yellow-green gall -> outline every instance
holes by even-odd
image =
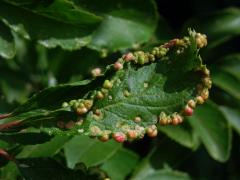
[[[98,100],[99,98],[99,100],[104,98],[104,94],[100,91],[97,91],[96,96]]]
[[[103,84],[103,87],[107,89],[111,89],[113,87],[113,83],[111,81],[107,80],[105,80]]]

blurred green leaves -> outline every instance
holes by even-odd
[[[0,56],[7,59],[12,59],[15,55],[16,51],[15,49],[14,40],[10,30],[9,30],[3,22],[0,22]]]
[[[231,148],[231,143],[232,139],[231,130],[229,127],[229,125],[224,116],[215,104],[209,102],[196,110],[193,117],[189,118],[189,121],[192,126],[197,134],[200,138],[203,143],[211,156],[215,159],[222,162],[226,161],[229,157]]]
[[[156,2],[141,0],[105,0],[101,1],[93,0],[56,0],[46,1],[24,0],[5,0],[0,2],[0,113],[12,111],[13,107],[24,102],[36,92],[42,91],[15,111],[16,119],[7,119],[11,121],[20,118],[25,120],[20,133],[0,133],[0,147],[7,149],[17,149],[17,158],[24,158],[17,163],[22,175],[26,179],[72,177],[76,179],[92,173],[101,169],[107,173],[111,179],[190,179],[190,176],[174,169],[180,167],[187,157],[195,155],[201,147],[205,147],[210,156],[217,161],[226,162],[229,158],[232,145],[232,129],[240,134],[240,93],[240,63],[239,46],[231,43],[240,36],[240,10],[236,7],[223,9],[207,14],[202,10],[218,9],[215,2],[195,2],[194,17],[189,17],[183,28],[191,27],[208,36],[209,46],[202,52],[211,72],[214,87],[210,93],[213,101],[196,109],[194,116],[190,118],[181,126],[170,126],[158,127],[160,143],[156,140],[144,139],[142,144],[134,143],[130,145],[123,146],[112,141],[104,143],[84,136],[70,136],[74,132],[68,131],[67,136],[56,136],[50,140],[50,136],[35,130],[24,129],[28,126],[40,127],[45,132],[49,131],[59,133],[54,127],[60,119],[66,121],[76,119],[75,114],[58,109],[62,102],[84,96],[89,90],[102,86],[94,81],[75,82],[88,78],[92,68],[106,66],[131,49],[147,49],[178,36],[179,32],[169,26],[173,23],[166,20],[156,11],[163,7],[156,7]],[[123,106],[116,98],[117,106],[106,110],[110,115],[105,118],[104,128],[119,119],[122,113],[132,120],[140,111],[147,120],[146,125],[156,110],[151,104],[164,104],[163,99],[155,95],[146,99],[137,95],[142,93],[136,89],[144,88],[137,85],[135,78],[140,79],[142,84],[146,80],[156,80],[156,78],[149,78],[154,65],[136,71],[135,67],[128,68],[130,75],[125,77],[130,81],[122,83],[123,87],[130,87],[136,94],[132,101],[123,101],[128,109],[124,110]],[[0,170],[0,178],[8,180],[17,179],[20,174],[14,164],[11,162]],[[168,14],[172,14],[177,18],[189,12],[189,9],[180,8],[179,13],[168,9]],[[182,87],[184,80],[182,73],[177,71],[176,81],[171,81]],[[110,103],[107,99],[104,104],[99,103],[96,107],[100,107],[104,110]],[[195,167],[200,158],[196,156],[197,161],[189,163],[196,169],[205,169],[200,166]],[[169,103],[173,104],[176,99],[181,104],[180,97],[177,93]],[[163,75],[164,68],[159,68],[165,64],[156,65],[159,69],[159,74]],[[85,166],[98,166],[92,169],[91,173]],[[191,175],[195,179],[198,175],[190,170]],[[55,86],[43,91],[40,90],[50,86]],[[160,88],[153,92],[159,95]],[[185,88],[188,93],[194,89]],[[146,153],[138,152],[146,148]],[[228,101],[222,100],[228,95]],[[93,121],[88,115],[88,122]],[[60,83],[68,83],[65,85],[57,85]],[[58,175],[53,177],[51,172]],[[68,167],[64,167],[65,161]],[[5,123],[3,119],[0,124]],[[131,147],[137,145],[136,149]]]
[[[39,43],[48,48],[53,48],[59,46],[64,49],[69,50],[75,50],[87,45],[87,46],[102,51],[100,50],[114,51],[138,46],[142,43],[148,41],[154,32],[157,22],[157,15],[155,11],[155,7],[153,1],[123,1],[113,2],[109,0],[92,2],[86,1],[76,2],[64,0],[56,0],[46,5],[34,2],[22,3],[10,1],[1,2],[0,17],[11,30],[21,35],[27,39],[37,40]],[[110,5],[105,7],[105,4]]]
[[[211,14],[206,14],[198,18],[194,18],[187,23],[186,23],[185,27],[192,27],[198,30],[199,32],[206,33],[208,37],[209,41],[208,49],[210,49],[222,43],[227,41],[233,37],[234,37],[240,34],[240,10],[236,8],[229,8],[217,12],[209,13]]]

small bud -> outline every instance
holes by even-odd
[[[110,94],[108,97],[109,100],[112,100],[113,98]]]
[[[178,116],[179,123],[182,123],[183,121],[183,117],[179,115]]]
[[[109,91],[108,89],[102,88],[101,91],[104,95],[107,95]]]
[[[80,115],[84,114],[88,112],[87,108],[83,107],[84,108],[77,108],[76,111],[78,115]]]
[[[72,107],[73,109],[77,109],[81,103],[77,102],[75,102]]]
[[[117,71],[122,69],[123,67],[123,65],[119,62],[115,62],[114,65],[114,69],[117,70]]]
[[[172,122],[172,120],[170,116],[167,117],[167,121],[168,123],[166,124],[171,124]]]
[[[207,88],[211,88],[212,84],[212,82],[210,78],[208,77],[206,77],[202,79],[202,81],[205,87],[206,86]]]
[[[143,55],[139,55],[138,58],[138,63],[142,65],[145,63],[145,56]]]
[[[91,73],[93,77],[96,77],[101,75],[101,69],[100,68],[96,68],[92,70]]]
[[[129,130],[127,133],[128,138],[132,140],[136,139],[138,136],[137,132],[135,131],[137,130]]]
[[[72,106],[78,101],[76,100],[71,100],[69,103],[70,106]]]
[[[83,104],[82,102],[78,104],[78,108],[84,108],[85,107],[84,102]]]
[[[161,125],[167,125],[168,123],[168,118],[162,118],[164,119],[160,119],[159,122]]]
[[[159,123],[162,125],[167,125],[168,124],[168,120],[167,115],[163,112],[161,112],[159,116]]]
[[[203,91],[201,93],[202,98],[205,100],[207,100],[209,97],[209,92],[207,88],[203,89]]]
[[[90,128],[90,136],[99,136],[102,132],[102,130],[97,126],[93,126],[91,127]]]
[[[65,108],[69,106],[70,105],[66,102],[63,102],[62,107]]]
[[[149,54],[149,60],[152,62],[156,61],[155,60],[155,58],[153,54]]]
[[[158,132],[157,133],[157,129],[155,125],[152,126],[147,128],[146,132],[149,137],[156,137]]]
[[[172,124],[175,125],[177,125],[183,122],[183,118],[178,114],[176,112],[173,116],[172,120]]]
[[[184,115],[188,116],[192,116],[193,112],[193,109],[187,105],[184,109]]]
[[[197,96],[195,100],[197,104],[203,104],[205,100],[204,100],[202,96]]]
[[[149,86],[148,83],[144,83],[144,88],[147,88]]]
[[[134,122],[138,123],[141,122],[141,117],[135,117],[134,120]]]
[[[157,54],[157,50],[155,49],[154,48],[151,52],[152,55],[156,55]]]
[[[107,89],[111,89],[113,86],[112,82],[108,80],[105,80],[103,84],[103,87]]]
[[[100,91],[98,91],[96,95],[97,99],[103,99],[104,97],[103,93]]]
[[[177,117],[173,117],[172,122],[173,125],[178,125],[179,123],[179,119]]]
[[[104,133],[105,134],[103,134],[99,137],[98,137],[100,141],[105,142],[109,140],[109,135]]]
[[[74,123],[77,125],[80,126],[83,124],[83,119],[80,119]]]
[[[113,136],[114,140],[120,143],[124,142],[126,139],[126,135],[124,133],[120,132],[115,132],[117,133],[113,133],[112,138]]]
[[[94,112],[94,114],[98,115],[99,117],[101,115],[101,111],[98,109],[97,108]]]
[[[187,104],[188,104],[188,106],[194,109],[196,106],[196,104],[194,100],[189,100]]]
[[[88,110],[92,108],[91,107],[93,106],[93,100],[84,100],[83,103],[84,105]]]
[[[128,53],[124,55],[123,58],[126,62],[127,62],[131,61],[135,59],[134,55],[132,53]]]
[[[209,77],[210,76],[210,72],[209,69],[208,69],[205,67],[203,67],[202,72],[205,76]]]
[[[198,48],[202,48],[207,45],[207,36],[205,34],[197,33],[196,34],[196,41]]]
[[[123,94],[124,94],[125,97],[127,97],[131,95],[129,91],[127,90],[125,90]]]

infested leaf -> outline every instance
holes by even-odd
[[[128,54],[119,59],[117,63],[121,64],[121,68],[116,69],[116,64],[107,67],[104,74],[92,80],[88,80],[71,84],[61,85],[47,89],[34,96],[27,102],[14,111],[12,116],[4,121],[9,122],[16,120],[21,120],[15,127],[8,129],[16,130],[30,126],[37,127],[41,127],[41,130],[49,134],[65,134],[69,135],[82,134],[97,137],[104,142],[112,136],[117,142],[122,142],[128,139],[142,138],[146,132],[151,137],[157,136],[157,130],[155,125],[159,122],[161,123],[167,119],[167,123],[179,124],[182,120],[183,116],[192,114],[194,108],[200,101],[196,97],[200,96],[201,102],[208,98],[208,89],[211,85],[211,81],[209,78],[209,71],[202,65],[197,46],[202,45],[196,43],[195,39],[202,35],[191,32],[189,37],[182,39],[175,39],[155,49],[151,53],[146,53],[139,51],[132,54]],[[7,126],[2,125],[2,129]],[[60,106],[63,102],[63,107]]]

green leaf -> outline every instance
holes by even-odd
[[[59,163],[53,159],[49,158],[27,158],[25,159],[17,159],[16,163],[24,179],[29,180],[33,179],[36,180],[41,180],[45,179],[49,180],[62,179],[60,180],[74,179],[78,180],[87,179],[104,179],[104,177],[101,178],[98,174],[94,176],[95,175],[87,174],[90,172],[85,172],[85,169],[73,170],[68,169],[63,166]],[[100,175],[100,170],[99,173]]]
[[[195,149],[199,146],[200,142],[199,143],[199,138],[197,137],[195,133],[187,123],[186,121],[183,125],[175,126],[158,126],[158,128],[161,132],[165,133],[168,137],[180,144],[188,148]]]
[[[212,75],[211,75],[213,80],[213,84],[218,87],[222,89],[231,95],[235,98],[239,100],[240,100],[240,81],[234,76],[217,68],[216,68],[212,70]]]
[[[94,31],[101,21],[99,17],[77,9],[67,14],[71,17],[74,17],[74,19],[78,19],[78,23],[73,23],[68,19],[62,19],[60,15],[60,17],[49,16],[39,13],[36,11],[32,11],[28,9],[16,6],[5,2],[0,2],[0,18],[15,32],[19,33],[24,37],[28,39],[34,39],[46,47],[51,48],[58,46],[64,49],[71,50],[79,49],[89,43],[91,39],[89,35]],[[70,9],[76,7],[70,7],[68,6],[64,8],[70,11]]]
[[[199,107],[194,113],[194,117],[189,118],[190,125],[191,124],[195,131],[202,141],[211,157],[218,161],[223,162],[224,162],[229,158],[231,147],[231,141],[232,137],[231,133],[231,129],[229,125],[224,116],[215,104],[209,102],[203,106]]]
[[[90,139],[89,137],[83,136],[74,136],[69,142],[65,144],[64,149],[67,165],[70,168],[74,168],[77,163],[82,162],[87,166],[95,166],[105,162],[106,161],[114,155],[121,147],[121,145],[113,141],[110,141],[105,143],[101,143],[101,142],[94,139]]]
[[[7,142],[12,143],[19,143],[24,145],[31,144],[40,144],[50,140],[52,137],[45,133],[39,133],[29,132],[27,133],[0,133],[0,139]]]
[[[115,152],[115,154],[103,164],[100,168],[106,172],[112,179],[117,180],[124,180],[129,173],[133,170],[137,163],[139,158],[137,154],[131,151],[124,148],[120,148],[119,150]]]
[[[59,152],[62,147],[69,141],[70,137],[64,136],[55,136],[55,137],[50,140],[50,141],[43,144],[34,145],[30,145],[24,146],[23,150],[17,155],[18,158],[43,157],[51,157]]]
[[[1,28],[0,35],[0,56],[7,59],[11,59],[15,56],[16,52],[15,47],[14,40],[12,35],[11,32],[8,27],[1,22],[0,23],[0,30]]]
[[[143,180],[147,179],[156,180],[162,179],[171,180],[189,180],[191,179],[187,173],[185,173],[178,171],[167,168],[165,169],[160,170],[153,172],[155,173],[148,174],[147,176],[139,177],[138,180]],[[135,178],[131,179],[134,180],[134,179]]]
[[[223,113],[225,117],[228,121],[231,126],[240,134],[240,113],[239,111],[228,107],[222,106],[221,105],[220,109]]]
[[[138,52],[133,53],[134,62],[127,62],[120,58],[121,65],[123,69],[116,71],[113,65],[108,66],[102,76],[91,80],[62,85],[46,89],[34,96],[27,102],[14,111],[12,116],[4,121],[6,122],[20,120],[19,125],[8,129],[17,130],[31,126],[41,128],[45,132],[49,134],[82,134],[100,137],[105,134],[106,140],[115,133],[127,134],[130,130],[134,130],[139,138],[143,136],[148,128],[153,128],[158,122],[160,113],[166,113],[169,119],[177,115],[184,116],[182,112],[188,101],[200,95],[197,86],[202,83],[203,69],[206,67],[202,65],[195,39],[195,33],[191,32],[189,39],[178,40],[184,44],[176,44],[177,40],[171,41],[158,49],[159,52],[168,51],[162,56],[155,56],[156,62],[150,62],[146,57],[150,57],[150,53]],[[91,101],[92,105],[82,114],[77,110],[81,110],[79,102]],[[69,101],[74,99],[77,106],[66,103],[68,107],[60,107],[64,101]],[[105,93],[99,99],[98,92]],[[139,61],[144,57],[144,62]],[[169,50],[164,48],[169,46]],[[72,124],[69,129],[69,123]],[[205,88],[206,92],[209,89]]]
[[[22,103],[26,101],[30,93],[27,89],[27,85],[26,80],[27,82],[26,76],[21,73],[17,71],[12,70],[8,67],[3,65],[4,66],[0,66],[0,86],[1,92],[5,95],[7,102],[12,103],[15,101]]]
[[[156,171],[153,173],[149,174],[146,176],[139,177],[137,180],[143,180],[147,179],[156,180],[162,179],[167,180],[189,180],[191,179],[187,173],[184,173],[179,171],[168,169],[164,169]],[[134,179],[135,178],[131,179],[134,180]]]
[[[221,70],[230,74],[234,76],[240,81],[240,54],[236,53],[238,54],[231,54],[226,56],[219,60],[218,65],[217,67]],[[212,68],[214,68],[213,66]]]
[[[16,167],[15,163],[11,162],[10,161],[7,165],[1,168],[0,169],[0,178],[6,180],[12,180],[17,179],[18,175],[19,177],[19,172],[17,167]]]
[[[209,48],[213,47],[230,39],[231,38],[240,34],[240,10],[237,8],[229,8],[223,10],[206,15],[196,19],[192,19],[190,22],[186,23],[185,27],[191,27],[196,29],[200,32],[207,34],[209,38]]]
[[[143,159],[138,165],[135,169],[134,173],[133,171],[132,179],[141,179],[150,176],[156,172],[157,172],[162,169],[167,165],[168,165],[173,168],[175,168],[179,166],[185,159],[189,157],[192,152],[188,149],[168,139],[163,139],[159,141],[159,144],[156,144],[153,149],[148,155],[148,156]]]
[[[99,27],[98,27],[93,35],[91,42],[89,46],[99,50],[104,49],[111,51],[115,51],[119,49],[124,49],[138,46],[142,43],[148,41],[153,34],[155,29],[157,25],[157,16],[155,8],[155,4],[152,0],[148,1],[142,0],[131,0],[133,1],[121,0],[114,1],[109,0],[97,1],[98,0],[91,1],[86,0],[82,1],[75,1],[78,6],[82,7],[86,10],[94,13],[102,17],[103,17],[103,21]]]

